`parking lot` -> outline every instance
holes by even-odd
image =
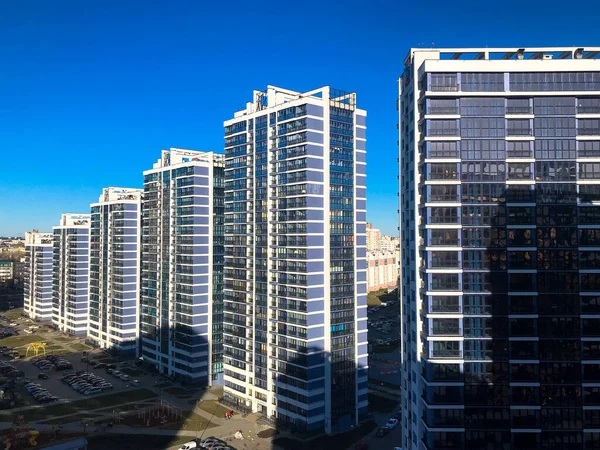
[[[376,380],[400,386],[400,338],[399,305],[397,300],[390,300],[384,305],[368,308],[368,325],[370,350],[369,367],[369,379]]]

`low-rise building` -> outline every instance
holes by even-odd
[[[369,251],[367,254],[367,291],[369,292],[392,287],[396,287],[397,283],[398,269],[398,262],[397,253],[394,251]]]
[[[11,260],[0,260],[0,282],[5,282],[12,279],[13,277],[13,261]]]

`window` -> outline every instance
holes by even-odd
[[[429,274],[430,278],[430,290],[447,291],[451,291],[460,290],[459,274],[434,273],[436,274]]]
[[[534,240],[534,230],[530,229],[510,229],[508,232],[508,246],[512,247],[533,246],[535,241]]]
[[[507,136],[531,136],[532,134],[531,125],[531,121],[528,119],[508,119],[507,122]]]
[[[473,92],[477,91],[488,92],[495,92],[504,91],[504,73],[461,73],[461,90],[465,92]]]
[[[579,179],[600,179],[600,163],[579,163]]]
[[[534,224],[534,220],[535,214],[533,207],[508,207],[508,224],[515,225],[523,225]]]
[[[531,269],[535,268],[535,253],[530,251],[508,251],[509,269]]]
[[[577,114],[595,114],[600,113],[600,98],[578,98],[577,101]]]
[[[427,99],[426,108],[425,114],[430,114],[447,115],[458,114],[457,100],[453,99]]]
[[[459,200],[458,196],[457,185],[432,185],[428,186],[429,194],[427,202],[458,202]]]
[[[577,141],[573,139],[565,140],[567,139],[554,139],[550,140],[536,139],[535,144],[535,157],[539,159],[548,159],[552,160],[561,159],[576,159],[576,151]]]
[[[575,161],[540,161],[535,164],[536,177],[536,181],[565,181],[576,180],[577,173],[576,172],[576,165]]]
[[[538,97],[534,99],[534,114],[537,116],[548,116],[575,115],[576,98],[571,97]]]
[[[579,150],[578,151],[578,156],[583,158],[584,157],[600,157],[600,141],[578,141]]]
[[[427,153],[426,158],[459,158],[458,152],[457,141],[451,142],[426,142]]]
[[[459,222],[458,208],[454,207],[436,207],[434,208],[428,208],[430,212],[430,218],[429,223],[433,224],[446,223],[454,224]]]
[[[580,185],[579,188],[579,198],[578,196],[579,202],[584,202],[600,201],[600,185]]]
[[[461,179],[464,181],[506,181],[506,167],[504,162],[489,162],[465,162],[461,164]]]
[[[460,136],[464,138],[491,137],[505,137],[505,118],[483,117],[467,117],[460,120],[461,130]]]
[[[515,203],[516,202],[527,203],[531,202],[535,202],[535,193],[534,186],[528,185],[511,185],[506,191],[506,201]]]
[[[534,120],[534,132],[536,137],[576,137],[576,119],[573,117],[536,117]]]
[[[457,336],[461,334],[460,332],[459,319],[431,319],[431,335],[446,335]]]
[[[531,103],[530,99],[526,98],[508,98],[507,101],[507,108],[506,113],[507,115],[516,114],[531,114],[532,112],[531,107]]]
[[[532,164],[528,163],[508,163],[508,180],[531,180],[533,175],[532,170]]]
[[[578,135],[583,136],[596,136],[600,135],[600,119],[578,119]]]
[[[430,234],[428,245],[433,246],[459,246],[458,235],[458,230],[439,230],[428,230]],[[599,237],[600,240],[600,234]]]
[[[527,91],[593,91],[600,90],[600,72],[555,72],[549,73],[537,72],[535,73],[509,73],[509,79],[510,91],[522,92]]]
[[[577,221],[576,206],[567,205],[561,206],[537,206],[537,226],[557,226],[576,225]]]
[[[470,140],[461,141],[461,158],[464,160],[473,160],[477,161],[486,160],[490,160],[497,161],[505,158],[505,141],[501,140]]]
[[[504,116],[504,99],[500,98],[462,98],[460,101],[460,112],[462,117],[476,116],[480,117],[491,116]]]
[[[458,91],[457,74],[455,73],[432,73],[428,74],[429,78],[429,83],[428,90],[436,92]]]
[[[459,268],[459,253],[451,251],[431,251],[430,254],[430,268]]]
[[[577,202],[577,185],[573,184],[555,183],[539,183],[535,185],[536,193],[537,203],[566,203],[568,204]]]
[[[532,149],[532,141],[506,141],[507,151],[506,158],[531,158],[532,156],[531,147]]]
[[[579,212],[580,220],[579,224],[583,225],[586,224],[595,225],[600,223],[600,206],[591,206],[589,207],[579,207]]]
[[[487,206],[483,205],[465,205],[462,209],[462,225],[488,225],[501,226],[506,224],[506,219],[503,206],[501,207],[494,205]]]
[[[427,136],[458,136],[458,120],[426,120],[427,130]]]
[[[502,203],[506,200],[504,196],[506,190],[504,184],[488,183],[465,183],[461,185],[462,195],[462,203]]]
[[[457,164],[453,163],[448,164],[428,164],[429,174],[429,180],[452,179],[457,179]]]

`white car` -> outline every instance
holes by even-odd
[[[179,449],[180,450],[188,450],[197,448],[198,446],[196,442],[197,441],[191,441],[182,445]]]
[[[393,429],[397,426],[398,422],[398,419],[392,418],[390,419],[389,419],[385,426],[388,428]]]

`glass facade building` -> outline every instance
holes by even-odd
[[[142,205],[141,332],[142,357],[162,373],[186,382],[202,385],[222,382],[222,330],[223,228],[223,155],[190,150],[171,149],[162,152],[162,156],[151,170],[144,171],[144,196]]]
[[[52,310],[52,323],[59,330],[70,335],[86,335],[88,322],[88,291],[89,273],[88,269],[89,249],[90,214],[63,214],[59,226],[53,227],[53,281]]]
[[[35,231],[25,232],[25,254],[24,275],[23,279],[24,287],[24,313],[33,320],[48,321],[52,320],[53,260],[53,233],[42,233]]]
[[[599,49],[412,49],[405,61],[405,71],[399,82],[399,131],[402,331],[403,449],[600,449],[600,403],[595,399],[600,391],[600,168],[600,66],[595,58]]]
[[[225,181],[224,364],[225,400],[306,432],[336,432],[352,427],[367,410],[366,237],[366,178],[365,174],[366,112],[356,108],[356,94],[339,92],[327,87],[304,93],[269,86],[266,91],[254,91],[253,101],[225,122]]]
[[[139,189],[109,187],[104,189],[97,203],[91,204],[89,279],[89,317],[88,338],[94,345],[115,353],[128,353],[138,357],[139,349],[138,341],[139,335],[140,245],[141,229],[141,201],[143,190]]]

